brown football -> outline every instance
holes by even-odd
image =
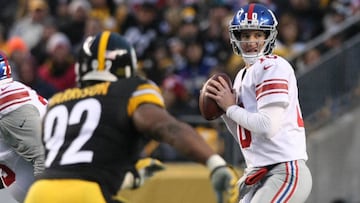
[[[219,81],[218,77],[223,77],[228,83],[230,88],[232,88],[232,82],[230,77],[225,73],[216,73],[207,80],[204,84],[200,92],[199,101],[199,107],[201,115],[207,120],[212,120],[216,119],[221,116],[225,112],[217,105],[216,101],[206,96],[205,95],[208,84],[209,86],[209,81],[214,80]]]

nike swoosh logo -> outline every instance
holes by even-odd
[[[18,126],[21,128],[24,126],[26,120],[22,120],[24,121]]]
[[[2,92],[3,91],[6,90],[9,86],[7,86],[3,88],[0,88]]]
[[[263,70],[266,70],[273,66],[274,65],[270,65],[262,67],[265,69]]]

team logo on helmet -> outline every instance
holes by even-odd
[[[135,75],[136,67],[136,55],[132,46],[121,35],[107,31],[104,31],[95,36],[88,37],[84,42],[80,51],[76,68],[77,78],[79,82],[92,80],[97,81],[115,81],[122,78],[128,78]]]
[[[12,78],[11,73],[11,68],[9,64],[8,60],[5,54],[1,52],[0,53],[0,80],[10,79]]]

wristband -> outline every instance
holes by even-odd
[[[217,154],[213,154],[215,155],[210,156],[206,162],[206,164],[209,170],[212,171],[216,168],[220,166],[225,166],[226,164],[225,160],[219,155]]]

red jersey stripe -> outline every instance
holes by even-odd
[[[0,105],[2,105],[11,101],[18,99],[22,99],[30,96],[28,91],[21,91],[23,92],[14,93],[9,95],[2,98],[0,98]]]
[[[257,85],[256,84],[256,88],[257,88],[263,84],[266,83],[275,81],[284,83],[288,83],[288,81],[284,79],[268,79],[270,80],[265,80],[261,83]]]
[[[287,84],[279,83],[274,83],[272,84],[268,84],[263,86],[256,90],[256,97],[257,97],[261,94],[267,91],[272,90],[288,90],[288,86]]]
[[[272,94],[288,94],[288,92],[286,91],[273,91],[266,93],[260,95],[255,99],[258,100],[264,96]]]
[[[20,104],[20,103],[24,103],[31,100],[30,98],[28,99],[23,100],[16,102],[14,102],[2,107],[1,109],[0,107],[0,112],[5,109],[13,105]]]

